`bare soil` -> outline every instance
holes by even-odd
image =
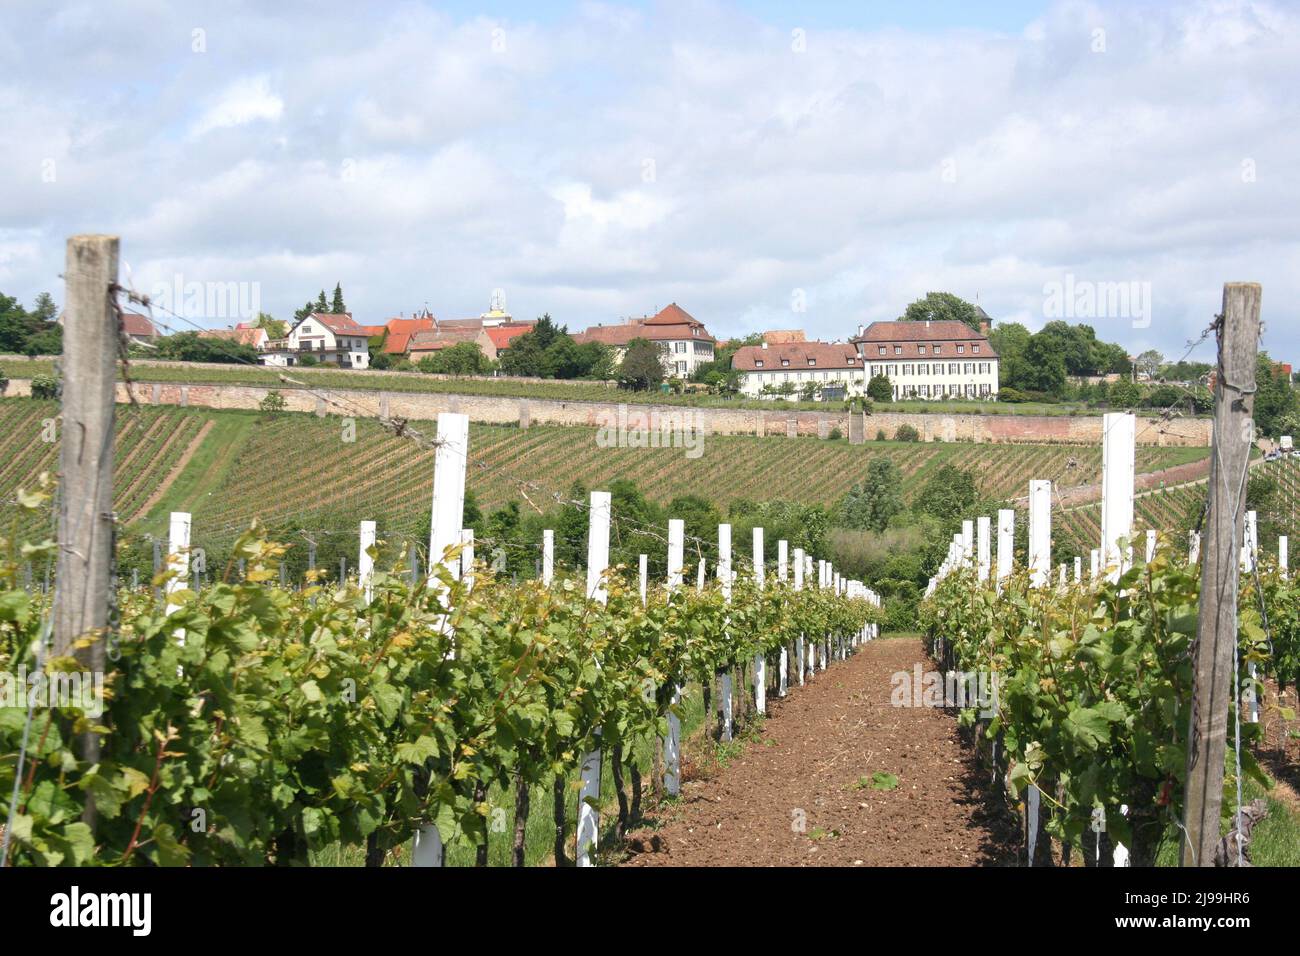
[[[934,866],[1015,865],[1018,836],[1015,821],[962,740],[954,715],[936,708],[890,706],[891,675],[911,671],[915,662],[932,669],[919,638],[873,640],[847,661],[836,664],[782,700],[769,698],[767,717],[758,736],[720,766],[699,754],[683,768],[682,797],[653,808],[646,826],[629,834],[626,866]],[[890,790],[872,787],[873,773],[895,774],[898,784]]]

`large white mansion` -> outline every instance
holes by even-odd
[[[741,392],[747,396],[764,398],[835,397],[865,394],[870,378],[883,375],[889,379],[895,399],[995,398],[998,391],[998,357],[985,334],[957,321],[890,321],[859,328],[859,334],[848,343],[795,342],[741,347],[734,355],[732,368],[742,373]]]

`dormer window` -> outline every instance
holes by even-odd
[[[937,344],[933,346],[933,353],[937,355],[941,353],[941,346]]]
[[[883,346],[879,346],[878,354],[883,356],[887,354],[887,350],[885,346],[881,345]]]
[[[902,345],[894,345],[894,355],[901,355],[903,351]]]
[[[761,359],[755,359],[755,367],[760,368],[764,367],[764,361]]]
[[[972,353],[980,353],[980,344],[972,344]]]
[[[790,363],[788,359],[783,358],[781,361],[782,366],[784,367],[789,366]]]
[[[963,354],[965,350],[964,345],[958,344],[957,349],[958,354]]]
[[[919,344],[918,347],[919,354],[926,354],[926,344]]]
[[[816,358],[808,358],[806,363],[810,366],[816,366]]]

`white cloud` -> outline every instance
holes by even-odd
[[[195,122],[191,130],[191,136],[196,138],[214,130],[246,125],[258,120],[278,121],[284,113],[284,101],[271,90],[269,77],[257,76],[239,80],[221,92],[216,99]]]
[[[0,88],[10,147],[0,158],[0,290],[28,299],[54,283],[69,232],[118,231],[137,273],[211,272],[193,278],[260,282],[264,306],[281,315],[338,280],[363,319],[428,305],[439,315],[477,315],[493,287],[505,287],[516,315],[549,313],[574,328],[676,301],[725,336],[761,323],[842,337],[864,320],[895,317],[911,299],[937,288],[975,297],[993,316],[1041,324],[1043,283],[1063,278],[1151,281],[1157,314],[1149,330],[1098,320],[1099,334],[1172,353],[1213,314],[1224,279],[1261,280],[1270,348],[1300,349],[1300,243],[1293,226],[1300,218],[1300,16],[1284,3],[1212,0],[1171,5],[1057,2],[1023,32],[808,29],[806,53],[792,51],[788,23],[764,22],[729,5],[667,4],[644,10],[594,2],[543,22],[450,17],[410,4],[233,6],[204,23],[208,53],[190,51],[191,16],[141,1],[131,16],[105,19],[84,2],[51,21],[36,2],[16,4],[12,27],[29,42],[1,45],[11,65]],[[793,290],[803,290],[807,312],[792,312]],[[1105,29],[1105,52],[1093,52],[1095,28]],[[47,159],[58,179],[41,182]],[[130,25],[147,12],[149,31]]]

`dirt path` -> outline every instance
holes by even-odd
[[[735,866],[774,865],[909,866],[1011,865],[1015,860],[1015,831],[984,797],[987,775],[976,768],[968,747],[960,743],[955,718],[938,709],[890,706],[891,676],[920,662],[929,670],[920,639],[885,639],[870,643],[849,661],[839,663],[783,700],[771,701],[761,741],[750,743],[741,755],[705,776],[687,762],[680,802],[660,808],[652,825],[631,835],[628,865]],[[878,771],[898,776],[894,789],[876,789],[861,784]]]
[[[129,519],[127,523],[146,516],[167,492],[175,481],[184,471],[215,423],[213,419],[207,419],[190,442],[167,476],[159,484],[156,489]]]

